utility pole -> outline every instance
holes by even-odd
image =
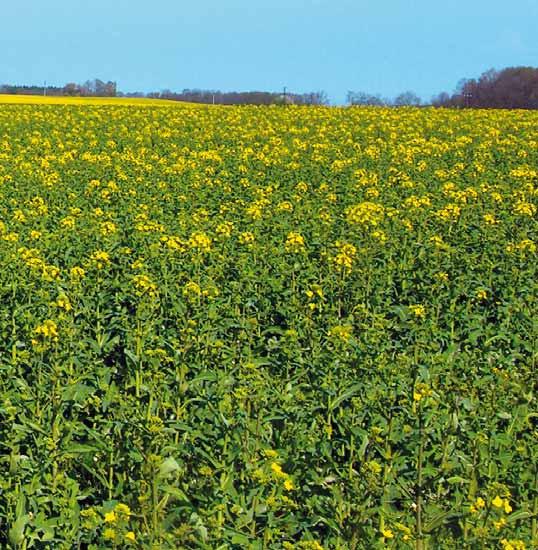
[[[43,96],[46,96],[47,84],[46,80],[45,82],[44,80]]]
[[[283,88],[283,102],[285,106],[287,103],[287,88],[285,85]]]

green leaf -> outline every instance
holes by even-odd
[[[24,538],[24,532],[25,528],[28,523],[29,519],[29,515],[26,514],[18,517],[11,527],[8,535],[11,546],[15,548],[19,546],[23,542]]]
[[[446,520],[459,516],[451,511],[447,512],[443,512],[439,513],[434,516],[425,524],[424,529],[425,533],[431,533],[435,529],[448,521]]]
[[[533,514],[527,511],[523,510],[521,510],[514,512],[506,517],[507,522],[509,523],[513,523],[520,520],[527,519],[533,517]]]
[[[330,409],[332,410],[336,409],[339,405],[360,391],[364,389],[363,385],[356,384],[347,390],[333,401],[330,404]]]
[[[159,468],[158,477],[165,478],[176,472],[180,470],[180,467],[176,460],[172,457],[168,457],[168,458],[164,460],[161,464]]]
[[[470,480],[468,480],[459,476],[454,476],[449,478],[448,477],[447,482],[450,484],[466,483],[470,483]]]

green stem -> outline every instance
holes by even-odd
[[[423,462],[424,446],[424,429],[422,411],[419,402],[419,434],[420,440],[417,464],[416,510],[417,539],[416,540],[416,550],[423,550],[424,546],[423,543],[422,506],[423,494],[422,496],[423,484],[423,470],[422,466]]]
[[[534,471],[534,496],[532,508],[531,536],[532,545],[538,543],[538,466],[535,466]]]

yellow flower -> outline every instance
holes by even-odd
[[[295,487],[291,479],[286,479],[284,482],[284,488],[288,491],[290,491],[294,489]]]
[[[147,294],[151,297],[156,297],[158,289],[156,284],[146,275],[137,275],[133,277],[133,283],[135,287],[137,295],[142,296],[143,294]]]
[[[189,281],[184,285],[182,293],[183,295],[184,296],[190,299],[194,299],[196,297],[201,295],[202,293],[201,287],[196,283],[192,281]]]
[[[394,534],[392,530],[390,529],[384,529],[382,532],[383,537],[390,539],[394,538]]]
[[[422,398],[430,396],[432,392],[431,390],[426,384],[422,383],[417,383],[416,387],[413,393],[413,397],[414,401],[419,402]]]
[[[501,508],[503,505],[503,500],[498,494],[492,501],[492,505],[497,508]]]
[[[413,313],[415,317],[419,318],[424,319],[426,315],[426,310],[424,306],[420,304],[414,304],[416,305],[412,305],[408,306],[411,313]]]
[[[271,465],[271,469],[276,477],[286,477],[287,475],[284,471],[283,473],[282,467],[277,463],[272,461]]]
[[[38,326],[34,329],[34,333],[39,336],[41,336],[46,339],[51,339],[58,340],[58,331],[56,323],[52,320],[45,320],[42,324]]]
[[[125,539],[130,542],[135,542],[136,538],[135,533],[132,531],[128,531],[125,535]]]
[[[131,511],[128,505],[122,503],[118,503],[115,508],[115,512],[116,512],[121,515],[127,516],[131,515]]]
[[[403,538],[406,541],[410,539],[411,537],[412,532],[410,528],[405,525],[401,523],[396,523],[395,526],[397,528],[404,533]]]
[[[477,509],[482,509],[484,508],[486,504],[483,498],[482,497],[478,497],[475,502],[475,505]]]
[[[386,233],[380,230],[377,230],[372,232],[372,237],[379,241],[379,242],[384,243],[387,241],[387,237]]]
[[[445,207],[441,209],[436,212],[439,218],[446,221],[454,221],[459,218],[461,213],[461,209],[458,205],[450,203],[445,206]]]
[[[104,522],[107,523],[116,523],[117,519],[117,516],[115,512],[113,511],[105,513],[104,518]]]
[[[371,461],[367,463],[367,467],[373,474],[378,475],[382,472],[382,467],[379,463],[374,460],[371,460]]]
[[[514,205],[513,210],[514,213],[522,215],[531,217],[535,215],[536,211],[536,207],[534,204],[530,203],[520,200]]]
[[[219,224],[216,229],[216,233],[221,236],[225,238],[229,237],[231,234],[234,227],[234,223],[228,221]]]
[[[71,268],[70,273],[71,278],[74,279],[80,279],[84,277],[85,275],[85,270],[78,266],[74,266],[76,267]]]
[[[305,247],[305,241],[303,236],[299,233],[294,232],[290,232],[287,237],[285,244],[286,251],[296,253],[302,251]]]
[[[55,304],[58,308],[63,309],[67,312],[71,311],[72,310],[72,306],[69,300],[65,295],[61,295],[57,300]]]
[[[108,253],[104,251],[100,250],[98,250],[93,253],[90,258],[94,263],[96,265],[97,269],[102,269],[107,265],[110,263],[110,257]]]
[[[101,224],[100,229],[101,235],[105,236],[113,234],[117,231],[117,227],[113,222],[109,221],[106,221]]]
[[[250,245],[254,242],[255,238],[253,233],[249,232],[242,232],[239,237],[239,242],[242,244],[246,245]]]
[[[293,210],[293,206],[291,202],[287,201],[281,201],[277,206],[277,210],[279,211],[286,212],[290,212]]]
[[[63,218],[60,223],[61,223],[62,227],[69,229],[73,229],[75,225],[75,218],[71,217],[73,216],[68,216],[64,218]]]
[[[205,233],[196,232],[191,234],[189,241],[189,246],[194,249],[200,252],[207,253],[211,252],[211,240]]]
[[[532,240],[528,239],[525,239],[516,244],[510,243],[506,246],[507,252],[512,253],[516,251],[516,250],[520,252],[524,256],[527,251],[533,254],[536,252],[537,248],[536,244]]]
[[[479,300],[483,300],[487,299],[487,291],[483,289],[481,289],[476,292],[476,298]]]
[[[265,449],[263,452],[266,457],[271,458],[275,458],[278,456],[278,452],[272,449]]]
[[[366,201],[347,208],[345,212],[347,220],[350,224],[366,225],[375,226],[381,222],[385,213],[385,209],[382,204]]]
[[[518,539],[506,540],[508,539],[503,539],[500,541],[502,546],[503,550],[526,550],[526,547],[524,542]]]
[[[116,534],[115,530],[111,528],[106,528],[103,533],[103,537],[105,540],[109,540],[111,541],[115,540],[116,536]]]
[[[335,339],[345,343],[349,342],[352,336],[353,331],[353,327],[350,325],[336,325],[331,328],[328,332],[328,336]]]

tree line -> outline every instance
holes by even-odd
[[[424,102],[412,90],[397,95],[394,99],[384,98],[377,94],[372,94],[365,92],[347,92],[347,102],[351,105],[389,106],[412,106],[431,105],[437,107],[462,108],[496,108],[519,109],[538,109],[538,68],[528,67],[509,67],[499,71],[492,69],[485,72],[477,79],[462,79],[458,84],[453,94],[443,92],[436,96],[429,102]]]
[[[498,71],[492,68],[476,79],[464,79],[459,82],[453,94],[442,92],[426,103],[414,91],[406,91],[393,98],[385,98],[380,95],[359,91],[348,91],[346,100],[349,105],[391,106],[428,106],[458,108],[507,108],[534,109],[538,108],[538,68],[528,67],[509,67]],[[239,91],[224,92],[219,90],[185,89],[179,92],[168,90],[157,91],[148,93],[140,92],[126,93],[118,90],[116,82],[93,79],[80,84],[70,82],[60,87],[54,86],[0,85],[0,93],[38,95],[96,97],[146,97],[207,104],[240,105],[252,104],[257,105],[287,104],[304,105],[329,105],[328,95],[323,91],[304,93],[253,91]]]
[[[280,93],[260,91],[234,92],[223,92],[219,90],[185,89],[180,92],[175,92],[168,90],[164,90],[160,92],[154,92],[147,94],[147,97],[208,104],[239,105],[253,104],[258,105],[286,104],[307,105],[327,105],[329,102],[327,94],[324,91],[312,92],[301,94],[284,92]]]
[[[499,71],[491,69],[485,72],[477,79],[464,79],[459,82],[455,92],[451,95],[445,92],[432,99],[432,105],[440,107],[480,108],[538,109],[538,68],[528,67],[509,67]]]
[[[327,105],[329,102],[327,94],[323,91],[310,92],[301,94],[285,92],[281,93],[261,91],[238,91],[225,92],[218,90],[185,89],[180,92],[165,90],[146,93],[142,92],[125,93],[118,90],[116,82],[110,81],[106,82],[99,79],[93,79],[80,84],[70,82],[61,87],[55,86],[35,86],[6,84],[0,85],[0,94],[14,94],[83,97],[141,97],[166,99],[178,101],[212,104],[237,105],[246,104],[264,105],[279,104],[314,105]]]
[[[71,96],[92,97],[114,97],[119,95],[116,82],[110,81],[106,82],[98,79],[88,80],[81,84],[70,82],[61,87],[55,86],[49,86],[45,83],[43,86],[6,84],[0,85],[0,93],[4,94],[25,95]]]
[[[346,98],[348,105],[380,106],[388,107],[391,106],[397,107],[406,106],[419,106],[423,105],[421,98],[415,93],[411,91],[407,91],[399,94],[393,99],[383,97],[378,94],[373,94],[366,92],[362,92],[348,91]]]

